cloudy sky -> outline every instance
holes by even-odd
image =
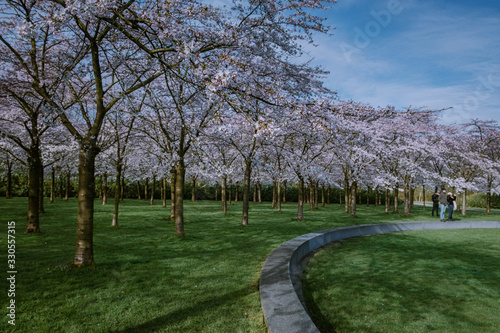
[[[453,107],[442,112],[442,123],[462,123],[474,118],[486,120],[493,119],[500,122],[500,2],[491,0],[417,0],[339,0],[327,15],[329,24],[334,28],[332,36],[316,36],[318,47],[306,46],[309,56],[314,57],[314,65],[320,65],[331,73],[324,82],[327,87],[338,92],[340,98],[366,102],[376,106],[394,105],[398,108],[413,106],[437,110]]]

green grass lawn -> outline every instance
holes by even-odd
[[[211,201],[185,202],[185,208],[187,237],[181,239],[174,236],[174,224],[169,219],[169,212],[158,203],[151,207],[148,201],[128,199],[120,206],[119,228],[111,228],[112,200],[104,207],[96,199],[95,210],[94,248],[97,271],[68,269],[74,254],[77,203],[75,199],[46,204],[46,212],[41,216],[41,234],[25,235],[27,198],[0,199],[0,214],[4,236],[0,237],[0,257],[3,263],[3,294],[0,298],[0,304],[5,310],[9,301],[7,294],[7,221],[16,221],[16,327],[9,325],[6,316],[0,323],[0,332],[238,332],[266,332],[260,305],[258,282],[262,264],[271,251],[287,240],[312,231],[358,224],[430,219],[430,209],[424,212],[417,206],[410,218],[397,214],[383,214],[383,207],[358,206],[358,218],[349,218],[343,211],[343,206],[331,205],[314,212],[305,211],[305,221],[295,221],[296,203],[284,203],[282,215],[270,209],[270,203],[251,204],[249,227],[241,226],[241,202],[232,203],[226,216],[222,214],[219,204]],[[494,220],[500,216],[471,211],[467,219]],[[457,251],[465,252],[461,243],[456,243]],[[436,269],[444,274],[449,273],[438,265]],[[498,295],[498,285],[490,290]],[[402,274],[397,271],[395,279]]]
[[[346,240],[332,245],[317,254],[309,263],[303,277],[303,291],[313,320],[322,332],[447,332],[453,333],[486,332],[498,332],[500,327],[500,230],[472,229],[464,230],[417,231],[380,235]]]

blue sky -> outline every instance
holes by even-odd
[[[481,0],[471,1],[457,0],[453,1],[407,0],[338,0],[327,15],[327,23],[334,28],[332,36],[315,36],[317,47],[306,46],[306,52],[314,59],[313,64],[320,65],[331,74],[324,80],[327,87],[338,92],[340,98],[366,102],[376,106],[394,105],[398,108],[412,107],[424,107],[435,110],[453,107],[442,112],[442,123],[462,123],[474,118],[486,120],[493,119],[500,122],[500,2]]]

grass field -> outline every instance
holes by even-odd
[[[317,230],[357,224],[421,220],[430,220],[430,209],[424,212],[417,206],[409,218],[398,214],[383,214],[383,207],[358,206],[358,218],[348,218],[340,205],[331,205],[314,212],[305,211],[305,221],[295,221],[296,203],[284,203],[282,215],[270,209],[270,203],[251,204],[249,226],[241,227],[241,202],[232,203],[226,216],[221,213],[219,204],[211,201],[185,202],[185,208],[187,237],[181,239],[173,236],[174,227],[167,210],[159,204],[152,206],[146,201],[128,199],[121,205],[119,227],[111,228],[112,200],[104,207],[96,200],[95,209],[94,248],[97,271],[80,271],[69,269],[74,250],[77,203],[75,199],[46,204],[46,213],[42,214],[41,234],[25,235],[27,198],[0,199],[0,214],[4,236],[0,237],[0,257],[4,265],[3,291],[0,304],[5,310],[8,305],[7,256],[7,221],[16,221],[16,327],[9,325],[6,316],[0,323],[0,332],[237,332],[265,332],[258,288],[260,269],[268,254],[282,243],[299,235]],[[471,212],[466,219],[495,220],[499,215],[486,215],[480,212]],[[462,251],[459,244],[454,244]]]
[[[303,290],[312,317],[321,332],[448,332],[452,333],[487,332],[498,332],[500,327],[500,230],[473,229],[467,230],[416,231],[381,235],[352,239],[337,243],[318,253],[309,263],[303,277]]]

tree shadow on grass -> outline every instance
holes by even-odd
[[[139,325],[132,326],[125,329],[114,331],[116,333],[126,333],[149,332],[156,332],[164,328],[180,323],[193,317],[200,316],[204,312],[213,311],[214,307],[226,305],[231,302],[240,300],[254,292],[250,287],[249,287],[225,294],[219,294],[218,296],[205,301],[199,302],[192,306],[172,312],[145,322]],[[204,327],[200,327],[200,331],[202,331]]]

